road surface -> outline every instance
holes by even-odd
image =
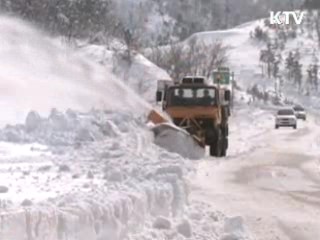
[[[311,117],[306,123],[300,122],[298,130],[288,129],[275,130],[270,127],[270,132],[256,139],[248,139],[248,141],[255,141],[259,147],[250,152],[239,157],[226,159],[219,162],[215,159],[206,159],[199,163],[197,179],[194,181],[192,198],[210,203],[214,209],[221,209],[225,213],[232,216],[242,216],[248,229],[252,234],[253,239],[260,240],[320,240],[320,129],[317,117]]]

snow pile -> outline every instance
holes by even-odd
[[[81,143],[96,141],[100,141],[107,137],[111,138],[120,135],[120,129],[123,131],[127,131],[132,130],[134,126],[132,124],[130,130],[127,125],[134,122],[141,126],[143,122],[138,118],[134,118],[134,114],[126,112],[113,112],[92,110],[88,113],[85,114],[76,112],[69,109],[64,114],[53,108],[50,114],[47,118],[41,117],[38,112],[32,111],[28,114],[24,125],[17,125],[13,126],[9,125],[0,131],[0,140],[15,143],[33,143],[35,142],[46,145],[61,146],[69,146]]]
[[[12,179],[5,182],[9,188],[8,192],[0,195],[1,199],[8,202],[1,212],[1,223],[3,227],[0,233],[1,239],[22,239],[26,236],[36,239],[60,239],[64,237],[71,239],[101,239],[107,236],[113,239],[121,239],[129,234],[142,229],[150,217],[161,215],[167,217],[180,216],[184,211],[187,198],[187,190],[184,178],[189,168],[187,162],[177,155],[170,155],[152,145],[152,135],[141,127],[137,126],[136,122],[118,114],[109,123],[113,124],[114,132],[112,137],[81,146],[60,148],[58,155],[40,156],[46,167],[37,165],[37,157],[23,157],[1,161],[1,178],[5,179],[11,175]],[[54,126],[57,128],[43,127],[48,132],[64,131],[66,125]],[[23,199],[27,199],[32,206],[18,208]],[[90,132],[96,132],[94,125],[86,125]],[[91,119],[99,120],[99,116],[92,114]],[[88,119],[84,117],[78,121],[86,123]],[[111,118],[107,113],[104,119]]]
[[[50,154],[46,148],[33,149],[32,156],[26,152],[11,158],[1,158],[0,165],[0,182],[5,183],[0,194],[1,222],[0,238],[18,240],[27,238],[32,239],[46,239],[95,240],[109,238],[116,240],[125,239],[163,239],[168,237],[175,239],[193,238],[202,239],[220,239],[224,232],[224,226],[227,220],[223,215],[208,210],[207,206],[192,203],[188,203],[189,188],[188,179],[194,171],[193,163],[176,154],[172,154],[155,146],[152,142],[152,135],[135,117],[108,112],[93,112],[82,114],[70,112],[53,116],[63,116],[70,121],[66,116],[79,121],[74,124],[72,131],[68,129],[70,136],[77,131],[78,127],[85,125],[90,133],[99,133],[104,137],[97,140],[84,142],[78,145],[70,145],[75,139],[67,135],[66,145],[57,147],[54,142],[50,147]],[[27,124],[11,127],[24,129],[20,142],[29,142],[31,137],[39,140],[43,139],[43,143],[50,144],[49,138],[58,132],[65,133],[67,124],[52,124],[52,116],[47,119],[40,117],[43,122],[35,129],[27,131]],[[95,124],[87,124],[93,121],[99,123],[109,120],[109,128],[97,130]],[[13,152],[22,146],[13,144],[10,148]],[[35,112],[31,116],[38,116]]]
[[[72,53],[69,49],[62,47],[60,43],[47,37],[27,24],[15,19],[4,17],[0,17],[0,64],[1,68],[0,75],[0,106],[3,113],[0,121],[0,125],[11,123],[22,122],[29,111],[35,110],[43,114],[48,114],[53,107],[57,108],[61,110],[66,110],[69,108],[82,111],[87,111],[93,108],[103,108],[107,109],[145,112],[151,107],[143,101],[109,71],[79,54]]]

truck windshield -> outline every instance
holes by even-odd
[[[212,106],[216,104],[216,89],[214,88],[206,88],[202,87],[196,88],[187,88],[183,87],[185,88],[173,88],[169,90],[169,99],[168,104],[171,106]]]

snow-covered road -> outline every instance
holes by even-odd
[[[217,162],[210,160],[205,160],[199,164],[198,178],[194,183],[192,198],[211,203],[214,208],[222,209],[226,213],[230,215],[238,215],[243,217],[254,239],[261,240],[287,239],[300,240],[309,240],[320,239],[320,168],[319,151],[320,139],[319,120],[315,117],[310,117],[306,123],[301,122],[298,131],[290,129],[271,130],[259,138],[254,140],[259,147],[247,154],[243,154],[240,158],[233,157],[226,161]],[[248,143],[253,139],[247,139]]]

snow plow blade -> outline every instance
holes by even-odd
[[[205,147],[199,139],[194,136],[190,135],[187,131],[178,127],[173,124],[167,119],[159,113],[152,109],[147,119],[156,125],[151,128],[154,134],[154,143],[163,148],[171,152],[174,152],[186,158],[195,159],[199,159],[204,157],[205,153]]]

